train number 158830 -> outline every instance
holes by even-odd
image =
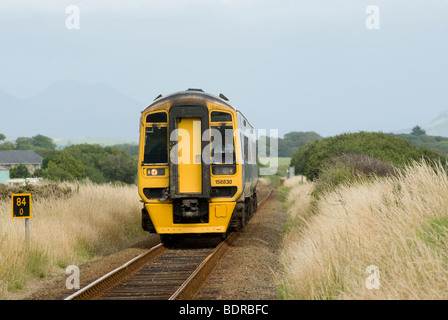
[[[230,179],[224,179],[220,180],[216,180],[216,184],[232,184],[232,180]]]

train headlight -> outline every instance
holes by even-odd
[[[236,165],[213,165],[212,168],[212,174],[215,175],[234,175],[236,172]]]

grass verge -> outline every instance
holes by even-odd
[[[374,178],[368,183],[347,183],[339,185],[336,189],[322,193],[313,212],[309,207],[312,198],[304,195],[311,192],[312,186],[297,185],[292,187],[288,197],[290,221],[284,240],[281,261],[285,272],[279,280],[281,297],[285,299],[448,299],[448,175],[441,165],[435,169],[429,165],[415,163],[396,175],[384,178]],[[379,285],[377,288],[370,286],[372,279]]]
[[[147,233],[141,229],[141,205],[136,186],[97,185],[90,183],[83,184],[64,184],[62,188],[51,187],[52,193],[41,194],[33,200],[33,214],[30,220],[30,249],[26,251],[24,220],[11,220],[11,204],[9,198],[0,200],[0,299],[8,299],[11,293],[25,289],[28,282],[33,279],[39,279],[47,277],[51,273],[60,272],[69,265],[75,265],[112,253],[147,237]],[[62,196],[53,190],[67,190],[71,189]]]

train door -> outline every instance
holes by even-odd
[[[178,138],[178,167],[178,193],[202,193],[202,179],[201,142],[202,144],[201,135],[201,118],[177,118]]]

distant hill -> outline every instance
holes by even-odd
[[[1,132],[8,137],[15,137],[32,136],[39,134],[52,137],[56,140],[60,138],[72,138],[81,136],[90,137],[116,137],[133,141],[138,139],[139,128],[138,126],[140,114],[146,104],[129,97],[119,92],[107,84],[86,84],[73,81],[58,81],[39,94],[29,99],[19,99],[0,91]]]
[[[433,136],[425,134],[420,135],[406,134],[397,134],[397,136],[410,141],[413,146],[420,147],[424,147],[440,151],[448,154],[448,137],[437,136]]]
[[[427,125],[423,125],[422,127],[426,132],[428,135],[435,136],[439,136],[448,137],[448,110],[441,112],[438,117],[435,118],[432,122]]]

